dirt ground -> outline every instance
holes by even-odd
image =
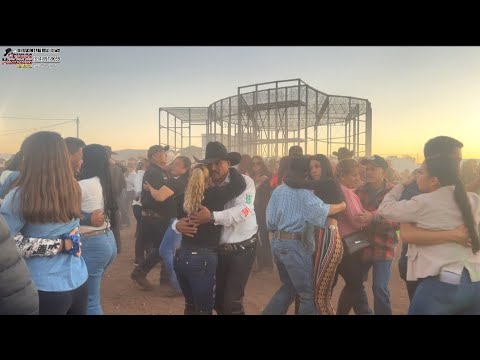
[[[170,298],[165,296],[165,290],[159,286],[159,280],[160,266],[155,267],[150,273],[148,279],[156,287],[151,291],[142,291],[130,278],[130,274],[133,269],[134,251],[134,241],[133,237],[135,220],[133,218],[131,228],[122,230],[122,253],[118,255],[114,262],[105,274],[102,284],[102,304],[105,315],[183,315],[184,297]],[[248,315],[259,315],[270,299],[280,286],[278,275],[275,270],[273,274],[265,273],[251,273],[245,292],[244,305]],[[390,282],[391,303],[394,315],[402,315],[407,313],[409,302],[405,284],[399,277],[397,263],[395,258],[392,268],[392,276]],[[335,308],[337,303],[338,296],[344,284],[341,276],[334,291],[332,300]],[[370,305],[373,309],[373,299],[371,291],[371,272],[367,288]],[[288,312],[293,315],[293,305]]]

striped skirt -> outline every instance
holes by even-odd
[[[334,315],[336,314],[331,302],[333,288],[333,284],[337,268],[342,259],[344,249],[338,230],[337,226],[332,224],[329,219],[330,225],[325,229],[320,229],[316,240],[316,244],[314,256],[314,267],[313,271],[314,291],[314,300],[319,315]],[[298,295],[295,302],[295,313],[298,314],[299,304]]]

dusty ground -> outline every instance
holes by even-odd
[[[184,302],[183,297],[171,298],[164,296],[165,290],[159,287],[159,277],[160,267],[154,268],[147,277],[156,288],[152,291],[142,291],[130,278],[130,274],[133,268],[134,250],[134,243],[133,236],[135,220],[132,218],[132,227],[122,231],[122,253],[118,255],[114,262],[105,275],[102,284],[102,304],[105,314],[140,315],[179,315],[183,314],[183,308]],[[246,288],[244,303],[247,314],[259,315],[279,286],[280,283],[276,271],[272,274],[264,273],[252,273]],[[395,259],[392,269],[392,276],[390,284],[391,299],[393,314],[406,314],[409,302],[404,282],[399,277],[397,263]],[[344,284],[340,276],[333,295],[333,303],[335,309],[339,293]],[[371,292],[371,273],[368,284],[368,291],[370,306],[373,307],[373,300]],[[289,313],[294,312],[291,306]]]

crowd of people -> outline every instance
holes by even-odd
[[[267,315],[285,314],[293,303],[297,315],[356,314],[392,315],[389,288],[392,264],[398,245],[402,242],[399,269],[410,298],[409,314],[480,314],[480,246],[478,230],[480,219],[480,174],[476,162],[462,160],[462,142],[442,135],[428,140],[424,147],[425,162],[413,173],[394,171],[389,160],[377,155],[357,159],[348,148],[340,148],[330,158],[322,154],[304,155],[301,146],[291,146],[288,156],[278,159],[229,152],[221,142],[208,142],[203,159],[178,156],[167,165],[168,146],[152,145],[144,158],[130,158],[126,161],[114,160],[111,147],[97,144],[86,144],[78,138],[62,138],[58,133],[42,131],[28,137],[0,174],[0,262],[0,314],[103,314],[101,303],[101,283],[105,273],[122,249],[121,229],[131,226],[131,217],[136,219],[134,262],[130,277],[143,291],[155,288],[148,278],[149,273],[160,263],[160,282],[169,288],[167,296],[185,298],[185,315],[245,315],[243,303],[245,288],[251,272],[278,272],[281,285],[262,312]],[[340,274],[345,283],[335,308],[330,300]],[[365,285],[370,270],[373,275],[373,307],[368,302]]]

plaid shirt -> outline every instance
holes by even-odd
[[[399,228],[399,224],[394,222],[389,221],[379,215],[377,210],[384,197],[394,186],[385,179],[384,182],[384,187],[378,192],[367,184],[361,186],[355,190],[356,193],[359,197],[364,209],[370,212],[374,215],[373,221],[367,228],[371,233],[370,241],[373,245],[373,247],[366,248],[362,255],[365,262],[380,260],[393,260],[398,242],[396,232]]]

